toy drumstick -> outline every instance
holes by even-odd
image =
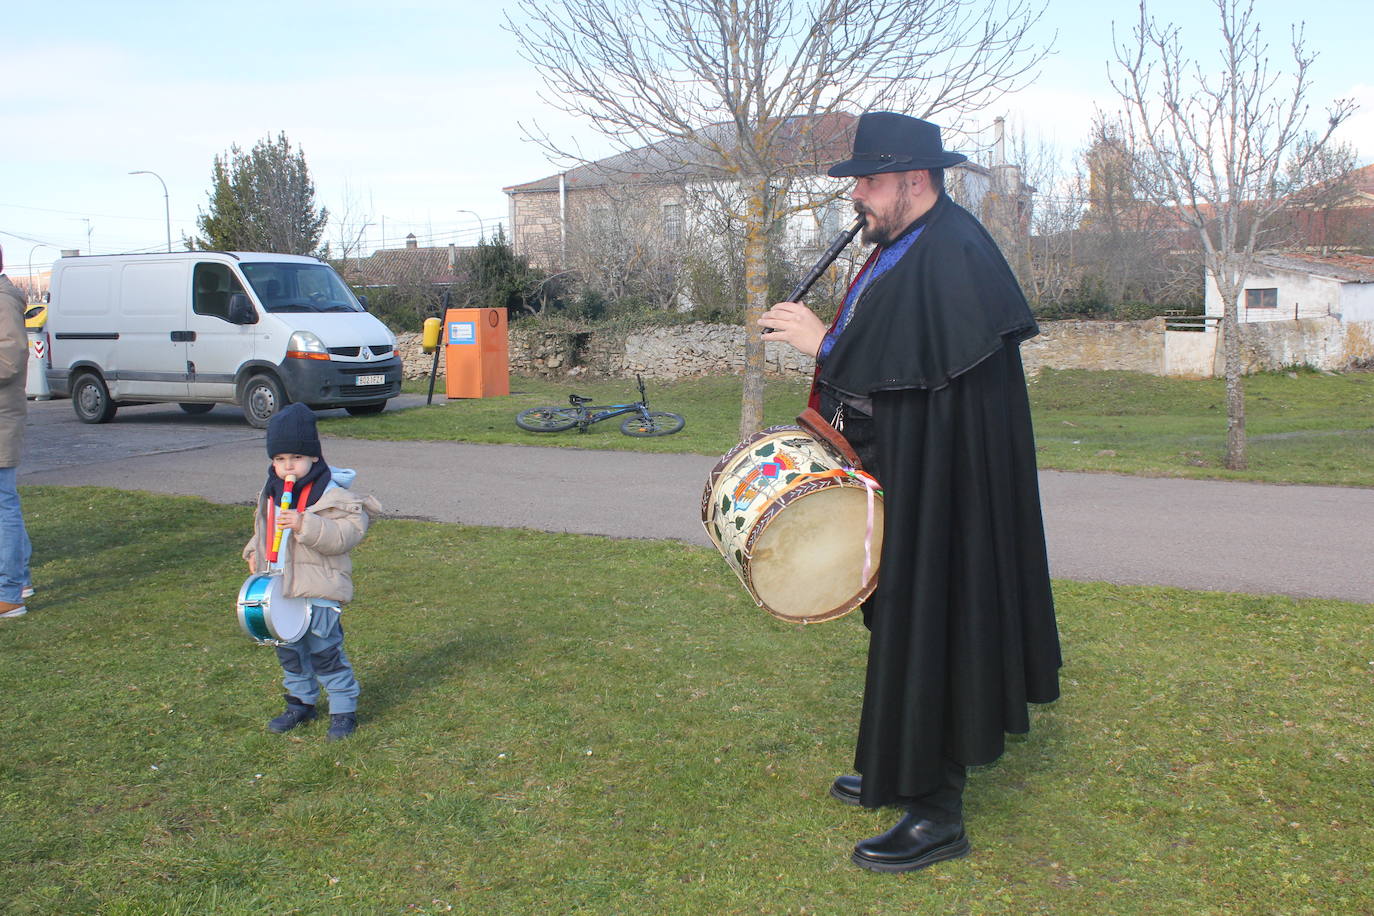
[[[291,506],[294,486],[296,479],[295,475],[286,475],[285,484],[280,510],[288,510]],[[271,552],[274,559],[277,555],[282,541],[284,527],[277,526]]]

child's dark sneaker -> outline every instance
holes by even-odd
[[[357,726],[356,714],[352,713],[331,714],[331,723],[326,736],[329,741],[339,740],[347,737],[355,731]]]
[[[315,705],[305,703],[292,696],[286,696],[286,710],[270,721],[267,726],[269,730],[275,733],[284,733],[300,725],[316,718],[317,714]]]

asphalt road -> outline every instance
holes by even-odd
[[[1040,475],[1052,574],[1057,578],[1338,599],[1374,604],[1374,563],[1370,563],[1374,489],[1268,485],[1046,471]],[[390,442],[326,438],[323,451],[331,464],[359,469],[358,489],[378,495],[390,516],[634,538],[666,538],[709,545],[699,519],[703,485],[718,456],[642,454],[528,446]],[[67,401],[30,402],[25,453],[18,480],[23,485],[95,485],[199,496],[221,503],[248,503],[261,485],[267,462],[262,432],[248,427],[237,410],[221,406],[205,416],[186,416],[175,405],[122,408],[113,423],[95,426],[78,423]],[[424,402],[424,396],[410,395],[393,400],[391,409]]]

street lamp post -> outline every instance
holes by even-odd
[[[42,247],[53,248],[53,250],[60,250],[44,243],[39,243],[31,247],[28,258],[28,282],[30,294],[36,296],[36,283],[34,279],[33,260],[33,255],[37,248]]]
[[[166,224],[167,252],[171,253],[172,249],[170,229],[170,212],[169,197],[166,184],[162,177],[155,172],[146,170],[129,171],[129,175],[147,174],[157,178],[164,190],[164,197]]]
[[[479,221],[479,240],[484,241],[485,237],[484,223],[481,217],[476,212],[469,210],[460,209],[455,212],[464,213],[468,213],[474,216]]]

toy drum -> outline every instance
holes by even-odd
[[[756,603],[774,616],[790,622],[813,623],[835,619],[857,608],[877,586],[877,568],[882,546],[883,507],[876,481],[844,460],[837,451],[799,426],[776,426],[757,433],[722,457],[711,473],[703,493],[702,520],[710,537]]]
[[[250,575],[242,586],[237,601],[237,614],[240,625],[246,634],[260,644],[278,646],[296,642],[304,636],[310,626],[311,606],[308,599],[286,597],[282,594],[283,573],[279,570],[272,570],[266,573]]]

